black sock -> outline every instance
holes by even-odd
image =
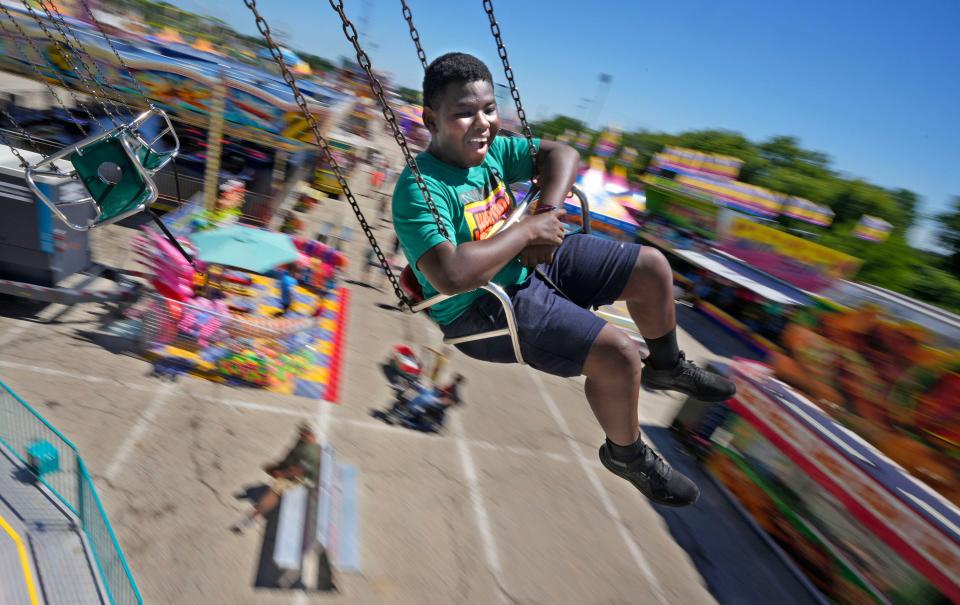
[[[680,352],[677,341],[676,334],[676,327],[662,336],[657,338],[644,338],[649,350],[649,355],[648,360],[654,369],[665,370],[674,368],[678,363],[680,356]]]
[[[643,453],[644,449],[642,438],[638,437],[635,443],[625,446],[619,445],[613,442],[608,438],[606,442],[614,459],[620,462],[630,462],[636,459]]]

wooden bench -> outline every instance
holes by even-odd
[[[320,584],[317,589],[332,589],[332,561],[342,562],[343,571],[358,571],[358,554],[355,541],[357,517],[353,499],[356,488],[356,470],[350,465],[336,464],[333,446],[326,444],[322,448],[317,484],[312,487],[299,485],[285,491],[281,499],[273,555],[273,561],[279,571],[278,586],[288,588],[301,578],[305,560],[312,554],[318,555]]]

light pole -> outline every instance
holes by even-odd
[[[591,118],[591,123],[595,122],[599,116],[606,98],[612,78],[611,74],[601,73],[598,78],[598,86],[592,103],[593,111]]]

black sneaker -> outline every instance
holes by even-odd
[[[684,393],[705,402],[714,402],[725,401],[736,394],[736,387],[734,382],[722,376],[699,367],[692,361],[686,359],[685,354],[681,351],[679,361],[674,368],[667,370],[658,370],[649,365],[648,358],[643,359],[644,367],[642,372],[641,383],[643,387],[653,390],[672,390]]]
[[[650,448],[642,443],[643,451],[634,461],[624,463],[615,459],[606,441],[600,448],[599,455],[601,462],[608,470],[632,483],[638,490],[655,503],[675,507],[684,507],[692,504],[699,498],[700,490],[693,481],[671,467]]]

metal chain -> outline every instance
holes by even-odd
[[[396,117],[385,97],[383,87],[378,78],[374,75],[370,58],[360,45],[357,30],[345,13],[342,0],[329,0],[330,4],[341,18],[343,32],[354,47],[358,63],[364,70],[368,78],[371,90],[378,100],[384,117],[391,127],[395,141],[401,149],[408,167],[409,167],[423,196],[427,206],[433,217],[440,233],[444,238],[449,239],[449,235],[420,171],[415,159],[398,124]]]
[[[20,162],[22,167],[26,170],[30,165],[15,146],[12,143],[5,132],[0,132],[0,136]],[[22,130],[22,129],[7,111],[5,109],[1,111],[5,117],[10,120],[25,134],[29,137],[29,134]]]
[[[514,79],[514,75],[509,63],[506,49],[502,40],[500,29],[494,14],[492,0],[483,0],[483,7],[489,19],[491,31],[496,41],[498,52],[503,64],[505,76],[508,82],[513,100],[514,100],[523,133],[528,142],[529,152],[536,168],[536,149],[534,145],[532,132],[527,121],[525,112],[522,106],[520,95]]]
[[[60,72],[58,68],[50,59],[46,59],[48,64],[58,80],[71,96],[78,105],[82,108],[89,118],[99,126],[102,130],[106,130],[100,121],[80,99],[71,86],[67,84]],[[56,40],[36,12],[24,1],[24,5],[35,21],[48,39],[56,45],[58,44]],[[33,39],[28,37],[29,42],[35,51],[39,53],[42,59],[44,56],[41,51],[37,48]],[[67,53],[62,54],[75,73],[77,71],[70,60]],[[75,122],[79,126],[79,123]]]
[[[55,37],[40,17],[29,4],[29,0],[21,0],[24,6],[28,10],[47,37],[58,49],[77,79],[80,91],[91,95],[96,102],[101,106],[105,114],[115,127],[117,122],[110,111],[88,83],[85,91],[81,85],[85,80],[84,72],[90,73],[85,64],[73,49],[65,32],[60,31],[59,25],[48,10],[42,0],[38,3],[45,12],[48,18],[58,30],[63,40],[62,42]],[[78,60],[84,68],[82,72],[74,62],[72,56],[77,56]],[[102,129],[102,124],[98,123]]]
[[[411,38],[416,46],[417,54],[420,60],[422,66],[426,71],[428,65],[425,53],[421,47],[419,34],[414,25],[411,11],[405,0],[401,0],[402,8],[402,13],[408,24]]]
[[[23,127],[5,107],[0,107],[0,112],[11,124],[18,131],[20,136],[25,139],[33,150],[43,156],[37,140]],[[7,145],[20,162],[21,166],[25,169],[29,168],[29,164],[7,135],[5,129],[0,134]],[[55,163],[51,165],[55,172],[60,172],[59,167]],[[0,27],[4,32],[8,31],[0,20]]]
[[[121,66],[133,82],[140,96],[150,104],[150,100],[139,81],[137,80],[132,71],[122,58],[117,49],[110,38],[106,33],[101,24],[96,18],[86,0],[79,0],[81,4],[100,33],[107,42]]]
[[[18,131],[21,137],[26,139],[30,146],[34,151],[43,155],[40,151],[40,147],[37,140],[15,119],[13,115],[8,112],[6,108],[0,108],[0,112]],[[27,168],[29,164],[14,146],[4,131],[3,136],[6,143],[14,154],[20,160],[22,167]],[[55,171],[60,171],[55,164],[51,164]]]
[[[86,49],[73,28],[68,27],[62,14],[52,0],[40,0],[40,6],[51,19],[65,41],[72,47],[75,54],[100,92],[103,99],[109,102],[116,115],[122,122],[121,114],[123,110],[107,92],[108,88],[118,92],[110,83],[100,68],[95,59]],[[129,107],[125,106],[126,111],[133,119],[133,113]],[[67,31],[74,42],[72,43],[67,40]],[[54,14],[47,7],[48,2]],[[100,105],[107,109],[101,101]]]
[[[45,84],[53,97],[58,103],[68,117],[70,117],[78,129],[84,137],[88,134],[82,125],[66,106],[57,92],[49,82],[46,77],[40,70],[37,64],[32,61],[28,60],[39,80]],[[27,35],[19,23],[8,10],[3,2],[0,2],[0,9],[16,28],[21,36],[27,41],[39,60],[44,60],[44,53],[37,47],[33,38]],[[55,76],[62,86],[86,112],[93,120],[96,120],[86,107],[81,104],[79,100],[66,83],[56,67],[51,64],[51,69]]]
[[[319,126],[315,118],[308,108],[306,100],[296,84],[296,80],[286,64],[278,46],[272,38],[268,24],[258,11],[255,0],[244,0],[245,5],[253,13],[257,27],[267,44],[269,50],[280,69],[282,77],[290,88],[299,107],[316,140],[325,160],[330,164],[338,181],[366,236],[389,280],[402,306],[411,306],[379,245],[350,188],[325,139],[320,132]]]

